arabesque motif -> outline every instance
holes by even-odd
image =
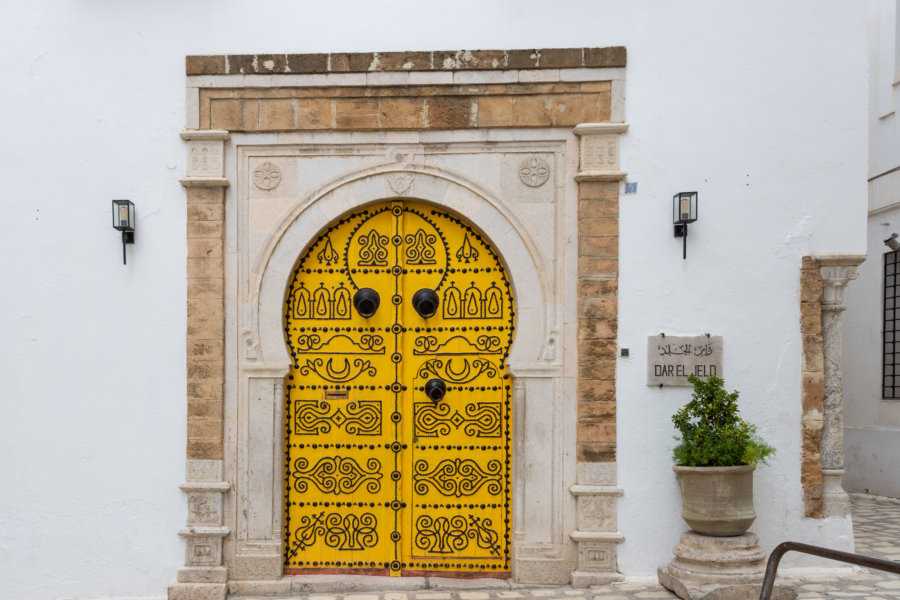
[[[505,369],[516,322],[511,287],[500,259],[484,236],[457,216],[427,204],[399,199],[362,207],[329,225],[299,258],[286,297],[284,328],[293,363],[285,382],[284,562],[286,574],[315,570],[400,575],[463,572],[506,573],[510,568],[510,523],[512,422],[511,381]],[[438,301],[436,314],[423,318],[412,306],[412,296],[421,290],[433,290]],[[381,298],[376,311],[363,318],[354,306],[354,295],[369,287]],[[445,383],[446,393],[437,403],[424,393],[427,381],[437,378]]]

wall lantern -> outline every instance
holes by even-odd
[[[126,244],[134,244],[134,239],[135,219],[134,204],[129,200],[113,200],[112,205],[113,227],[122,232],[123,256],[123,264],[126,264]]]
[[[697,220],[697,214],[698,192],[682,192],[677,194],[673,198],[673,207],[674,237],[683,237],[683,259],[686,259],[686,242],[688,234],[688,224]]]

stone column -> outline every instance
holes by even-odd
[[[188,417],[186,482],[179,487],[188,495],[188,516],[186,525],[177,533],[186,540],[185,565],[178,570],[177,580],[168,587],[168,600],[224,600],[227,593],[227,569],[222,562],[222,542],[231,530],[223,524],[223,495],[231,489],[231,483],[223,481],[224,298],[224,191],[229,182],[224,177],[224,144],[229,136],[228,131],[184,131],[181,136],[188,144],[187,176],[180,180],[187,190],[187,411]]]
[[[623,490],[616,485],[616,412],[615,371],[617,356],[617,304],[619,183],[626,175],[619,167],[619,135],[627,130],[627,123],[585,123],[577,126],[573,132],[580,137],[579,170],[575,178],[578,183],[578,286],[579,319],[578,326],[578,418],[576,437],[577,463],[576,484],[569,489],[576,499],[577,529],[569,535],[578,547],[577,569],[571,575],[573,587],[586,587],[622,579],[617,569],[616,547],[625,537],[617,530],[616,503]]]
[[[865,259],[865,255],[841,254],[815,255],[821,274],[823,293],[821,301],[825,388],[824,403],[824,421],[820,443],[823,482],[822,513],[824,517],[847,517],[850,513],[849,497],[842,485],[842,478],[844,473],[843,438],[842,336],[841,327],[841,316],[846,307],[843,303],[843,293],[850,280],[858,278],[858,267]]]

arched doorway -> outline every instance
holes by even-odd
[[[297,262],[287,295],[284,321],[292,365],[285,384],[285,474],[284,555],[286,572],[326,571],[404,575],[453,572],[502,574],[510,571],[511,442],[512,438],[511,381],[506,369],[516,315],[509,280],[497,254],[485,238],[458,217],[436,207],[412,201],[392,201],[368,206],[341,218],[321,234]]]

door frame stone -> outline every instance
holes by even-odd
[[[181,134],[188,147],[187,176],[182,179],[188,195],[188,459],[187,464],[188,524],[179,532],[187,541],[185,565],[169,590],[170,598],[224,597],[227,590],[289,590],[292,582],[282,576],[283,411],[284,379],[290,364],[282,323],[285,294],[296,261],[329,223],[361,205],[404,196],[438,205],[461,215],[489,238],[505,262],[514,292],[519,323],[509,359],[513,387],[513,580],[522,582],[588,585],[618,578],[614,549],[623,538],[616,525],[615,426],[615,339],[619,180],[618,137],[623,130],[624,49],[541,50],[530,68],[510,69],[518,51],[503,51],[501,64],[479,62],[488,54],[434,68],[434,52],[427,70],[404,72],[387,59],[374,71],[315,74],[300,67],[268,76],[231,71],[233,65],[269,65],[265,57],[188,57],[187,129]],[[552,253],[505,198],[465,174],[424,160],[394,160],[395,155],[414,156],[421,146],[440,142],[450,148],[530,148],[529,144],[560,147],[560,225]],[[242,212],[247,202],[249,157],[316,145],[352,150],[386,148],[385,158],[335,176],[302,195],[267,234],[261,252],[250,255]],[[322,129],[299,115],[323,107],[329,101],[332,119]],[[416,182],[405,196],[389,180],[397,174]],[[383,94],[376,105],[363,103],[361,93]],[[594,220],[603,230],[581,228],[582,219]],[[599,418],[590,410],[601,405],[613,409]],[[607,64],[585,67],[596,54]],[[341,64],[339,55],[331,55],[326,65]],[[364,106],[341,121],[340,113]],[[582,123],[585,113],[602,122]],[[422,86],[409,87],[416,73]]]

